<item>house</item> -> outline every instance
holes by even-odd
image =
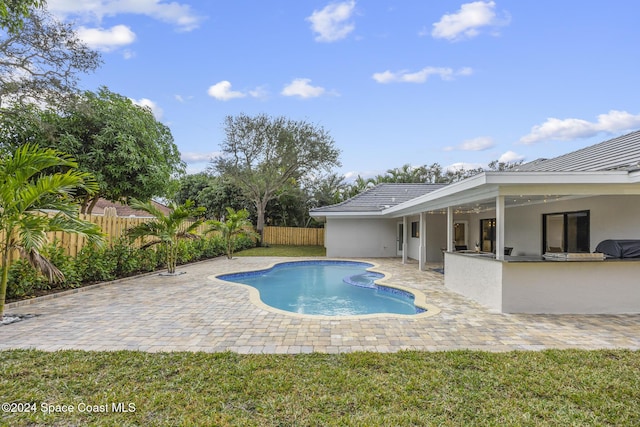
[[[418,268],[425,270],[427,263],[445,263],[445,287],[470,297],[498,312],[523,313],[640,313],[640,258],[604,260],[602,254],[593,254],[599,242],[609,239],[640,239],[640,130],[556,158],[535,160],[508,172],[487,171],[446,186],[423,184],[383,184],[340,204],[311,210],[310,215],[325,222],[325,245],[329,257],[401,257],[404,263],[410,258],[418,260]]]
[[[103,198],[99,198],[92,210],[92,215],[98,215],[122,217],[145,218],[152,218],[153,216],[147,212],[134,209],[127,205],[119,202],[112,202]],[[166,215],[171,214],[171,209],[164,205],[155,201],[150,201],[153,205]]]

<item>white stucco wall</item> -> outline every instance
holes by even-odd
[[[512,255],[542,256],[542,214],[590,210],[590,250],[593,251],[599,242],[606,239],[640,239],[640,196],[630,195],[628,196],[601,196],[515,207],[506,209],[505,218],[505,246],[514,248]],[[328,256],[347,257],[351,256],[396,257],[396,226],[403,218],[377,219],[337,219],[327,218],[325,239]],[[427,262],[442,262],[442,256],[440,248],[447,246],[446,214],[427,214]],[[489,211],[479,214],[456,215],[454,220],[467,220],[469,225],[468,245],[471,250],[480,237],[479,225],[480,219],[495,218],[495,211]],[[419,240],[411,237],[411,221],[419,221],[419,216],[410,216],[407,221],[407,234],[408,256],[417,260],[419,252]]]
[[[341,219],[327,218],[325,226],[325,245],[328,257],[396,257],[396,230],[398,220],[392,219]]]
[[[446,247],[447,232],[446,227],[446,215],[438,214],[426,214],[426,262],[431,263],[442,263],[442,253],[441,248]],[[419,252],[420,238],[411,238],[411,222],[419,222],[419,216],[412,216],[407,218],[408,253],[408,257],[417,260],[419,257]]]
[[[531,256],[542,255],[542,215],[544,214],[590,210],[590,249],[592,253],[600,241],[607,239],[640,239],[640,196],[631,195],[627,196],[603,196],[583,198],[565,201],[542,203],[505,209],[505,246],[514,248],[512,255],[526,255]],[[488,211],[478,215],[468,215],[470,232],[470,250],[474,242],[478,240],[480,235],[479,226],[480,219],[495,218],[495,211]]]
[[[640,261],[628,261],[574,262],[503,263],[502,282],[502,311],[507,313],[594,314],[609,314],[640,313]]]
[[[449,289],[465,296],[493,310],[508,313],[553,314],[617,314],[640,313],[640,260],[569,262],[540,261],[536,262],[504,262],[473,255],[447,253],[445,263],[445,286]]]
[[[445,287],[453,291],[461,294],[476,301],[485,306],[498,312],[502,311],[502,263],[497,261],[485,259],[475,255],[461,255],[454,253],[445,253]]]

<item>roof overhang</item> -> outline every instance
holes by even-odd
[[[465,206],[482,203],[500,196],[513,196],[520,198],[531,196],[538,196],[551,198],[555,197],[570,198],[603,195],[630,194],[640,194],[640,172],[635,176],[625,171],[605,171],[601,172],[484,172],[412,200],[381,211],[385,216],[396,217],[416,214],[426,211],[433,211],[458,206]],[[519,203],[515,199],[514,204]]]
[[[449,207],[475,209],[481,206],[490,206],[497,196],[504,196],[507,200],[507,207],[558,200],[603,195],[640,195],[640,170],[631,172],[623,171],[571,172],[529,172],[487,171],[436,190],[403,203],[385,209],[373,211],[336,211],[310,212],[310,216],[322,220],[329,218],[366,219],[394,218],[428,212],[444,210]]]

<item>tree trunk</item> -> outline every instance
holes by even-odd
[[[3,249],[2,258],[2,267],[1,265],[2,272],[0,282],[0,320],[2,320],[4,313],[4,308],[5,304],[6,294],[8,283],[9,260],[11,249],[11,233],[13,233],[13,230],[5,230],[6,236]]]
[[[259,241],[257,246],[261,246],[263,241],[264,235],[264,225],[265,221],[264,217],[267,203],[268,201],[262,200],[255,203],[256,207],[257,220],[256,229],[259,236]]]
[[[168,243],[167,248],[167,269],[169,274],[174,274],[176,270],[176,261],[177,256],[176,251],[177,253],[177,248],[175,244]]]
[[[97,203],[99,199],[99,195],[96,195],[91,201],[87,210],[88,210],[87,214],[91,214],[93,209]]]
[[[8,283],[8,279],[9,261],[8,256],[9,250],[5,249],[2,258],[2,272],[0,286],[0,321],[3,318],[7,287]]]

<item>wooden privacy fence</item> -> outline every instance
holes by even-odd
[[[264,240],[265,244],[308,246],[324,246],[324,229],[318,228],[274,227],[266,226],[264,230]],[[107,245],[111,245],[118,239],[124,236],[127,229],[138,224],[152,220],[153,218],[106,216],[86,214],[81,214],[79,218],[99,225],[102,231],[106,235],[105,240]],[[66,254],[75,257],[85,245],[86,239],[76,234],[62,232],[48,233],[49,241],[57,240],[60,246],[64,249]],[[208,226],[204,224],[197,229],[197,233],[201,234]],[[17,252],[11,255],[12,260],[17,258]],[[0,239],[5,234],[0,231]]]
[[[324,246],[324,228],[308,228],[286,227],[280,227],[264,226],[264,243],[268,244],[279,245],[312,246]]]
[[[113,244],[116,240],[124,236],[127,229],[138,224],[152,220],[153,218],[107,216],[100,215],[80,214],[79,218],[99,225],[102,231],[105,235],[105,243],[109,245]],[[66,254],[75,257],[81,250],[84,247],[86,239],[74,233],[58,232],[52,232],[47,234],[50,242],[57,241],[60,247],[64,249]],[[201,234],[208,226],[204,224],[197,229],[197,233]],[[13,261],[19,255],[15,251],[10,257]],[[4,234],[0,230],[0,239]],[[216,235],[213,232],[211,236]]]

